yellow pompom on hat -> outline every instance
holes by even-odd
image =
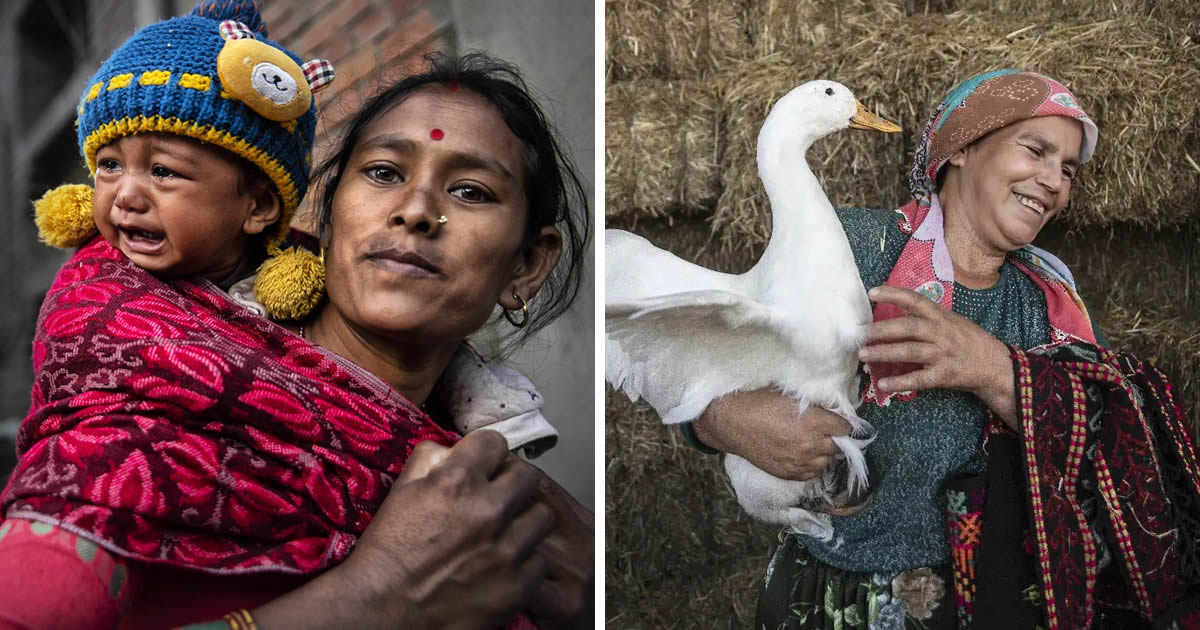
[[[79,147],[94,177],[97,150],[122,136],[156,132],[186,136],[221,147],[250,162],[269,176],[282,200],[281,220],[264,235],[263,243],[271,260],[261,268],[269,276],[255,292],[273,318],[294,318],[307,313],[319,300],[325,274],[316,257],[288,262],[288,257],[305,255],[298,251],[280,252],[292,218],[307,189],[316,121],[315,93],[332,83],[333,66],[321,58],[303,62],[300,57],[269,39],[258,0],[204,0],[187,15],[156,23],[139,30],[103,63],[81,96],[76,124]],[[92,191],[88,186],[68,185],[51,191],[35,204],[35,218],[42,241],[61,248],[80,246],[97,232],[92,215]],[[297,275],[319,273],[320,279]],[[300,289],[319,291],[315,297]]]
[[[38,228],[40,240],[56,248],[69,248],[81,245],[97,232],[93,217],[93,189],[86,185],[64,185],[44,193],[42,198],[35,202],[35,222]]]
[[[319,257],[304,249],[297,247],[286,249],[263,263],[259,268],[254,287],[255,298],[265,308],[272,318],[284,320],[299,320],[310,314],[324,295],[325,270],[323,256]]]

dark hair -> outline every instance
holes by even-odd
[[[521,142],[527,207],[526,236],[531,236],[545,226],[554,225],[560,229],[563,241],[563,255],[535,298],[529,302],[530,322],[506,343],[507,349],[517,345],[564,313],[578,296],[582,282],[583,266],[590,229],[587,195],[576,168],[557,140],[554,130],[515,66],[478,52],[471,52],[461,56],[450,56],[440,53],[425,55],[427,66],[424,72],[403,78],[369,99],[351,119],[336,146],[336,151],[315,170],[312,180],[323,182],[319,199],[318,231],[323,236],[332,220],[333,198],[354,149],[368,126],[403,102],[420,88],[430,84],[455,85],[480,95],[494,105],[509,128]]]

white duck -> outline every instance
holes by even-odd
[[[776,478],[731,454],[724,462],[740,504],[755,518],[826,540],[833,538],[829,515],[804,509],[831,509],[839,480],[852,497],[867,489],[867,469],[861,451],[875,431],[854,412],[859,392],[856,356],[872,314],[848,241],[833,208],[807,164],[805,154],[816,140],[847,127],[895,132],[899,127],[870,113],[844,85],[818,79],[795,88],[776,102],[758,133],[757,166],[772,208],[773,234],[760,260],[747,273],[736,275],[721,273],[686,262],[631,233],[606,229],[606,379],[635,401],[643,397],[668,425],[695,419],[715,399],[730,392],[772,387],[795,399],[801,411],[812,403],[844,416],[853,428],[851,436],[833,438],[849,466],[833,466],[822,478],[800,483]]]

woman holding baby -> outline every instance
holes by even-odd
[[[532,385],[509,370],[485,363],[463,344],[500,308],[523,335],[549,322],[574,300],[588,228],[582,186],[536,104],[513,69],[483,57],[443,60],[373,97],[353,119],[333,156],[321,169],[320,234],[313,255],[282,247],[288,222],[305,190],[315,117],[311,94],[327,84],[329,71],[317,59],[306,63],[271,41],[253,3],[211,1],[186,16],[144,28],[103,64],[80,103],[79,147],[96,174],[95,193],[67,190],[39,209],[42,233],[80,247],[48,291],[35,340],[33,405],[19,437],[21,459],[4,496],[0,540],[0,627],[159,628],[224,619],[216,627],[559,627],[582,615],[592,595],[592,516],[552,481],[509,451],[537,452],[555,439]],[[84,206],[85,227],[64,229],[60,211]],[[238,283],[270,256],[255,280]],[[264,312],[286,320],[283,328],[262,317]]]

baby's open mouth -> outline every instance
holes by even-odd
[[[165,233],[149,231],[131,227],[119,227],[121,248],[127,255],[133,253],[153,256],[162,253],[166,246]]]
[[[161,242],[165,234],[130,228],[121,227],[120,230],[130,242],[143,242],[149,244]]]

